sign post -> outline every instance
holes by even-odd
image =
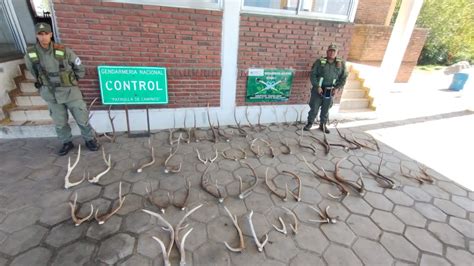
[[[288,69],[249,69],[248,74],[246,98],[246,102],[279,102],[288,101],[291,92],[294,70]]]
[[[166,68],[162,67],[142,67],[120,66],[99,66],[98,70],[101,93],[102,104],[107,105],[125,105],[128,135],[132,138],[129,122],[128,105],[146,105],[147,123],[147,136],[150,135],[149,113],[148,104],[167,104],[168,100],[167,81]],[[144,134],[136,134],[132,137],[143,136]]]

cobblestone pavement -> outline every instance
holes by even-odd
[[[474,260],[474,193],[453,182],[431,169],[426,170],[435,182],[422,184],[400,175],[400,163],[410,175],[420,175],[419,166],[414,160],[380,142],[380,152],[367,149],[346,151],[334,145],[326,156],[323,146],[307,136],[302,142],[315,145],[315,152],[299,146],[296,127],[277,126],[273,125],[263,131],[251,133],[251,138],[233,137],[230,142],[220,141],[216,144],[206,141],[181,144],[175,156],[169,161],[170,165],[183,164],[180,173],[165,174],[163,164],[169,153],[168,132],[162,131],[152,134],[152,144],[155,148],[156,163],[137,174],[136,167],[151,160],[147,138],[129,138],[124,135],[118,137],[116,143],[103,143],[106,153],[110,153],[113,163],[112,170],[100,179],[99,184],[83,183],[68,190],[63,188],[69,158],[54,155],[58,145],[56,139],[34,139],[0,140],[0,265],[163,265],[161,248],[151,236],[158,236],[167,246],[170,240],[158,219],[141,210],[160,211],[148,201],[146,186],[152,186],[155,200],[164,201],[168,192],[173,203],[181,202],[185,195],[185,176],[191,183],[188,211],[191,207],[204,204],[185,221],[193,229],[185,243],[187,265],[446,265],[471,265]],[[221,153],[209,169],[211,184],[217,183],[226,198],[222,204],[200,187],[201,175],[207,167],[198,160],[195,149],[199,149],[203,158],[213,158],[215,149],[237,155],[240,147],[248,153],[246,161],[258,174],[258,183],[252,194],[242,200],[238,198],[239,186],[238,176],[242,177],[244,188],[250,187],[252,171],[245,164],[224,158]],[[323,167],[331,177],[337,162],[349,155],[340,165],[340,175],[353,182],[362,174],[367,192],[362,197],[350,189],[351,194],[343,199],[334,199],[327,194],[338,195],[338,189],[333,185],[314,176],[303,161],[303,157],[314,167]],[[69,203],[78,194],[79,217],[90,212],[91,204],[102,213],[112,210],[118,203],[118,190],[120,181],[126,198],[122,208],[102,226],[92,219],[78,226],[72,222]],[[90,152],[83,149],[81,160],[71,176],[76,181],[86,170],[93,175],[106,169],[101,152]],[[286,185],[294,192],[298,182],[282,171],[291,171],[302,178],[301,202],[291,197],[285,202],[270,192],[264,181],[267,168],[270,181],[283,194]],[[365,171],[358,159],[375,171],[383,157],[380,172],[396,181],[397,189],[384,188]],[[236,216],[244,235],[245,250],[241,253],[230,252],[222,243],[226,241],[233,247],[238,246],[239,238],[231,220],[225,211],[224,205]],[[366,131],[373,129],[376,125],[341,128],[342,133],[349,137],[356,136],[360,141],[370,145]],[[274,159],[269,156],[269,149],[259,142],[264,155],[258,158],[249,149],[250,140],[258,137],[270,141],[275,153]],[[247,218],[252,209],[256,234],[261,238],[268,233],[268,242],[263,252],[258,252],[252,237]],[[309,222],[321,218],[311,207],[324,209],[328,206],[330,215],[337,217],[337,224],[324,224]],[[162,216],[175,227],[185,212],[171,205]],[[296,235],[288,227],[294,220],[282,206],[293,210],[299,223]],[[282,217],[289,231],[286,236],[273,229],[272,224],[279,225],[278,217]],[[173,247],[170,254],[171,265],[178,265],[180,256],[177,248]],[[332,143],[344,143],[333,128],[327,139]],[[288,142],[293,154],[286,154],[281,141]],[[323,134],[314,129],[310,134],[322,140]],[[70,159],[75,160],[76,148]]]

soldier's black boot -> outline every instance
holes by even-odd
[[[324,123],[321,123],[319,127],[320,130],[327,134],[331,133],[330,132],[330,131]]]
[[[67,155],[69,151],[70,151],[74,148],[74,144],[71,142],[66,142],[66,144],[65,142],[59,151],[58,150],[58,155],[61,156]]]
[[[304,126],[303,130],[306,131],[310,131],[311,127],[312,127],[312,123],[309,123],[309,122]]]
[[[95,139],[91,140],[85,142],[85,146],[91,151],[96,151],[98,150],[100,146]]]

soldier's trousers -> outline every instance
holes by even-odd
[[[93,130],[88,121],[89,116],[85,102],[82,100],[77,100],[61,104],[48,102],[49,111],[52,118],[55,124],[55,129],[58,137],[63,144],[72,140],[71,128],[68,122],[69,115],[68,114],[68,109],[72,115],[79,127],[81,132],[82,137],[87,141],[94,139]]]
[[[329,114],[329,110],[332,105],[333,100],[331,96],[331,98],[326,98],[322,96],[317,93],[317,89],[313,88],[311,91],[311,95],[309,103],[310,109],[308,113],[308,122],[309,124],[313,124],[320,108],[320,123],[322,124],[326,124]]]

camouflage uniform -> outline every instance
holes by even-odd
[[[333,103],[333,92],[325,89],[328,88],[338,88],[342,89],[346,82],[348,73],[347,73],[344,60],[338,57],[335,58],[333,62],[329,62],[325,56],[316,60],[312,68],[310,78],[312,86],[311,97],[309,102],[310,110],[308,114],[308,122],[309,128],[313,124],[319,109],[321,107],[320,116],[320,125],[326,125],[328,118],[329,110]],[[323,95],[318,94],[318,87],[323,88]],[[332,45],[328,48],[333,49],[334,45]]]
[[[77,82],[79,78],[83,78],[85,74],[85,69],[77,55],[70,49],[62,45],[51,42],[47,50],[37,43],[33,46],[28,48],[28,51],[24,58],[27,68],[36,78],[40,95],[48,104],[50,114],[55,124],[55,127],[58,138],[64,143],[70,143],[72,139],[71,129],[68,122],[68,110],[69,110],[80,128],[82,136],[86,142],[94,141],[93,129],[88,122],[88,111]],[[36,27],[37,34],[40,30],[38,27],[48,28],[44,32],[51,32],[50,26],[40,22]]]

